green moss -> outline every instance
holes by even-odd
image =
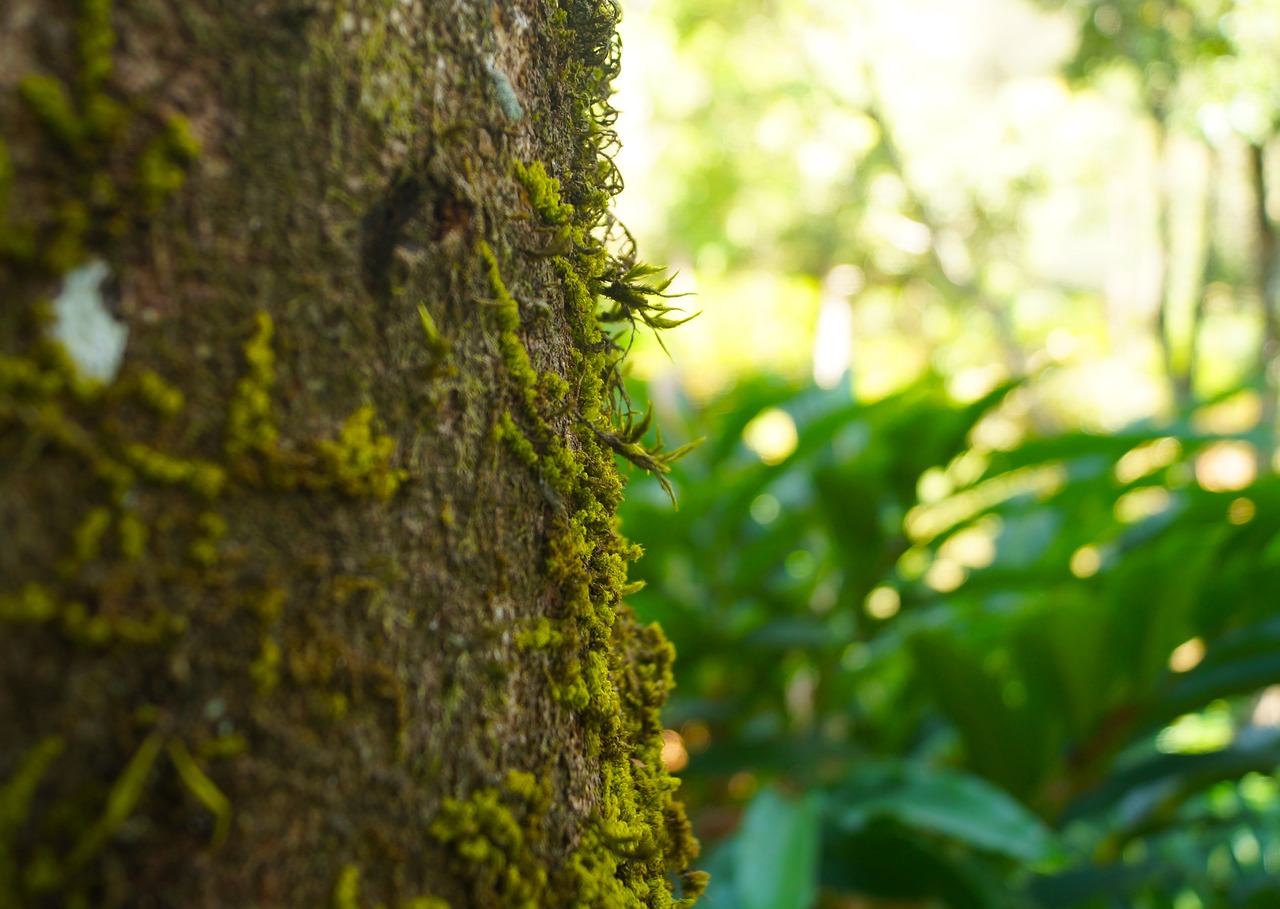
[[[180,739],[174,738],[167,741],[166,748],[172,764],[188,792],[214,816],[214,828],[211,838],[210,847],[216,850],[223,844],[229,831],[232,817],[232,807],[230,801],[204,772]]]
[[[606,343],[601,317],[630,326],[637,320],[662,327],[668,323],[663,305],[650,299],[665,288],[640,284],[655,270],[610,256],[601,238],[608,229],[607,205],[621,182],[600,145],[610,142],[608,92],[616,61],[611,49],[616,6],[603,0],[565,0],[555,16],[574,51],[562,78],[577,103],[580,144],[566,169],[575,182],[561,185],[540,163],[512,165],[512,171],[544,225],[558,234],[546,245],[572,251],[550,259],[561,288],[574,347],[567,375],[538,374],[520,341],[520,308],[503,282],[496,254],[482,242],[477,248],[491,296],[496,305],[502,355],[525,410],[518,423],[509,412],[500,417],[495,432],[527,468],[536,468],[564,507],[552,509],[545,570],[561,591],[561,607],[554,625],[545,616],[516,633],[522,649],[550,647],[556,696],[582,716],[589,756],[596,761],[602,783],[597,809],[568,865],[548,887],[563,904],[588,907],[664,907],[692,904],[706,880],[688,868],[698,850],[661,759],[660,707],[670,686],[670,647],[655,628],[641,628],[620,598],[627,587],[625,563],[640,553],[617,534],[614,517],[623,489],[612,458],[615,449],[649,469],[664,469],[663,453],[639,443],[646,421],[633,422],[621,385],[620,346]],[[552,415],[567,412],[575,417],[568,440],[551,426]],[[673,872],[681,879],[681,900],[674,899],[668,875]],[[601,314],[600,298],[612,307]]]
[[[136,514],[126,511],[120,515],[117,525],[119,539],[120,553],[126,560],[135,561],[139,559],[144,555],[148,541],[149,533],[147,526]]]
[[[227,532],[227,524],[221,516],[214,512],[204,512],[197,519],[197,534],[188,547],[188,554],[192,561],[205,567],[213,566],[218,561],[219,544]]]
[[[23,78],[19,85],[20,95],[44,129],[66,149],[78,151],[85,139],[84,126],[70,96],[62,82],[55,78],[41,75],[30,75]]]
[[[495,438],[504,443],[520,462],[530,468],[536,468],[539,460],[533,445],[515,423],[509,411],[505,411],[500,416],[494,430]]]
[[[359,409],[346,420],[336,439],[320,441],[316,445],[316,451],[323,471],[343,493],[353,497],[372,497],[385,501],[390,499],[408,476],[407,471],[391,467],[391,463],[395,450],[395,440],[390,436],[378,433],[374,428],[374,409],[367,406]]]
[[[429,352],[438,357],[445,355],[448,349],[448,345],[439,330],[432,316],[424,305],[419,304],[417,308],[427,348]]]
[[[502,278],[497,258],[490,246],[481,239],[476,247],[485,267],[486,275],[490,290],[497,307],[497,320],[500,328],[499,345],[508,373],[519,391],[527,409],[533,414],[537,412],[538,406],[537,382],[539,377],[519,336],[521,322],[518,302],[510,294]]]
[[[245,736],[239,733],[232,733],[227,735],[222,735],[203,744],[198,751],[200,757],[209,760],[223,760],[237,757],[248,752],[249,748],[249,743]]]
[[[7,145],[0,138],[0,258],[4,257],[21,260],[28,260],[34,254],[35,242],[34,235],[30,229],[17,226],[13,222],[11,209],[12,191],[16,177]]]
[[[0,394],[26,400],[39,400],[51,397],[63,389],[65,384],[63,376],[56,372],[45,368],[30,358],[0,355]]]
[[[41,251],[41,262],[50,272],[60,275],[67,273],[86,259],[85,239],[93,220],[85,203],[78,198],[69,198],[62,201],[57,210],[57,224],[54,232]]]
[[[28,582],[15,594],[0,594],[0,623],[19,624],[46,624],[55,622],[67,639],[92,647],[102,647],[116,642],[135,645],[154,644],[185,630],[185,619],[157,610],[145,622],[126,616],[103,616],[91,614],[85,604],[76,600],[64,599],[48,588],[35,582]]]
[[[86,606],[77,600],[60,604],[58,618],[62,632],[68,639],[90,647],[105,647],[116,643],[132,645],[154,645],[182,632],[186,629],[186,618],[171,615],[163,611],[156,611],[147,620],[142,621],[126,616],[107,616],[90,614]]]
[[[45,587],[32,581],[23,586],[17,594],[0,594],[0,621],[8,623],[32,623],[37,624],[47,622],[57,617],[59,611],[57,601]]]
[[[167,382],[152,370],[143,370],[137,377],[134,384],[139,401],[161,417],[171,418],[181,413],[185,406],[185,397],[181,391]]]
[[[269,695],[279,683],[281,658],[282,654],[279,644],[268,634],[264,634],[261,639],[259,654],[250,665],[250,675],[256,686],[260,696]]]
[[[165,125],[164,139],[168,147],[170,155],[177,161],[191,162],[197,160],[202,150],[199,140],[193,134],[189,120],[181,115],[174,114],[166,118]]]
[[[185,185],[188,164],[199,156],[200,148],[191,131],[187,120],[179,116],[172,116],[166,122],[164,130],[147,144],[138,158],[137,184],[135,190],[145,210],[154,212],[160,208],[168,198]]]
[[[541,650],[559,646],[563,641],[563,636],[556,630],[551,620],[544,617],[537,618],[527,627],[517,632],[515,638],[517,646],[525,650]]]
[[[200,151],[186,120],[178,115],[166,119],[158,133],[146,137],[155,120],[134,115],[136,107],[111,95],[109,88],[116,38],[112,25],[112,0],[81,0],[76,25],[77,75],[70,85],[46,74],[29,74],[20,81],[17,93],[59,153],[65,172],[44,182],[55,190],[46,225],[16,227],[10,220],[8,193],[0,186],[0,257],[41,267],[54,275],[64,274],[86,259],[88,242],[117,237],[139,220],[155,212],[185,181],[186,167]],[[131,170],[136,176],[131,185],[117,185],[117,175]]]
[[[260,311],[255,318],[255,331],[243,348],[247,371],[238,381],[229,406],[224,444],[226,456],[235,460],[240,474],[253,482],[263,478],[263,472],[247,456],[257,456],[265,468],[265,480],[286,489],[299,485],[318,490],[335,489],[351,497],[390,500],[410,474],[405,470],[391,465],[396,447],[394,438],[375,429],[376,413],[367,405],[350,414],[335,438],[319,440],[306,446],[302,454],[285,457],[280,448],[272,394],[276,376],[276,360],[272,341],[275,327],[269,315]]]
[[[466,866],[472,891],[469,904],[479,907],[516,907],[520,909],[538,909],[548,895],[548,872],[534,855],[533,847],[540,841],[542,820],[549,805],[549,788],[529,774],[513,771],[507,775],[502,788],[481,788],[464,800],[447,798],[428,829],[428,834],[439,843],[450,848],[458,860]]]
[[[226,474],[222,467],[211,462],[172,456],[141,443],[128,443],[122,449],[122,460],[142,478],[164,485],[182,485],[206,499],[216,498],[226,482]]]
[[[561,409],[570,391],[569,383],[556,373],[552,372],[544,372],[539,377],[537,391],[540,400],[546,408],[554,412]]]
[[[91,510],[82,521],[73,534],[75,558],[80,564],[98,559],[100,549],[100,543],[111,523],[112,518],[110,510],[104,507],[98,507]]]
[[[0,785],[0,905],[17,906],[21,904],[20,893],[19,863],[13,852],[14,843],[19,833],[28,820],[37,788],[53,763],[65,750],[65,740],[56,736],[42,739],[24,755],[13,775]]]
[[[274,323],[268,313],[260,312],[255,315],[255,331],[243,348],[244,356],[249,371],[238,380],[229,404],[224,449],[229,458],[239,458],[250,453],[271,453],[279,442],[271,394],[276,377],[275,358],[273,346]]]
[[[80,867],[100,851],[107,842],[132,814],[143,794],[154,763],[163,745],[163,737],[154,732],[144,740],[110,789],[103,812],[81,837],[68,856],[66,863],[72,869]]]
[[[333,909],[360,909],[359,898],[361,870],[358,865],[349,864],[342,869],[335,885],[331,904]]]
[[[527,193],[531,206],[545,220],[554,224],[568,224],[574,215],[574,207],[561,201],[561,185],[559,180],[547,174],[545,167],[540,161],[535,161],[526,166],[517,161],[512,164],[512,174]]]
[[[113,55],[116,39],[111,20],[112,0],[81,0],[80,5],[81,14],[77,22],[77,33],[80,64],[80,89],[86,96],[91,95],[100,90],[103,82],[111,76],[114,70]]]
[[[15,177],[13,166],[7,144],[0,138],[0,225],[7,225],[9,217],[9,205]]]

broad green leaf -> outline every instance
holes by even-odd
[[[1003,855],[1029,864],[1044,861],[1055,855],[1059,849],[1051,831],[1009,794],[974,776],[939,770],[908,762],[887,762],[860,767],[832,794],[829,811],[835,825],[851,831],[862,829],[876,819],[889,818],[906,827],[965,843],[974,848]]]
[[[734,874],[738,899],[743,909],[810,909],[817,898],[820,837],[818,796],[812,792],[797,800],[788,800],[775,788],[771,786],[762,790],[747,808],[738,837]]]
[[[891,905],[918,906],[935,906],[939,900],[950,909],[1005,909],[1010,905],[1008,887],[1001,878],[1006,869],[987,857],[956,849],[929,836],[882,818],[855,832],[829,829],[824,837],[821,880],[825,888],[894,901]]]
[[[1097,788],[1077,799],[1064,811],[1064,821],[1095,815],[1124,803],[1144,806],[1142,811],[1131,810],[1124,813],[1123,822],[1127,827],[1150,823],[1152,815],[1161,815],[1168,822],[1175,820],[1174,810],[1191,796],[1221,781],[1238,779],[1251,772],[1271,773],[1280,762],[1280,744],[1274,735],[1258,741],[1240,742],[1219,751],[1201,754],[1159,754],[1137,765],[1114,773]]]
[[[945,629],[914,634],[910,642],[917,670],[943,714],[955,724],[964,742],[972,770],[1017,795],[1028,797],[1041,780],[1050,760],[1054,733],[1054,718],[1028,709],[1028,705],[1010,698],[1011,688],[1019,682],[989,672],[984,666],[984,654],[974,653],[954,641],[955,629]]]

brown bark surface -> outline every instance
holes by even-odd
[[[607,82],[616,65],[615,8],[606,0],[319,0],[0,0],[0,906],[664,906],[699,889],[687,868],[694,847],[661,760],[657,710],[669,684],[670,650],[656,630],[639,627],[620,599],[629,550],[611,528],[621,486],[606,441],[617,355],[600,330],[595,296],[630,264],[601,246],[615,176],[601,148],[608,138]],[[102,305],[128,337],[118,373],[95,383],[72,346],[57,343],[60,293],[94,261],[106,266]]]

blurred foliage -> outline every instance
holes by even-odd
[[[730,383],[735,372],[765,361],[791,375],[807,368],[820,310],[848,304],[852,326],[840,331],[860,391],[877,397],[934,370],[959,386],[1024,374],[1053,361],[1074,367],[1036,386],[1039,418],[1113,427],[1262,375],[1280,340],[1275,138],[1280,97],[1280,3],[1270,0],[976,0],[962,5],[936,0],[634,0],[623,23],[628,57],[622,94],[623,168],[638,191],[623,194],[620,209],[648,255],[683,269],[678,290],[697,289],[702,317],[672,339],[676,370],[698,397]],[[662,351],[641,345],[638,368],[648,377],[668,369]]]
[[[669,475],[678,513],[652,480],[637,480],[623,509],[624,532],[647,549],[634,606],[664,627],[679,651],[664,757],[682,776],[695,827],[709,847],[711,909],[1265,909],[1280,899],[1280,479],[1275,476],[1280,344],[1280,151],[1280,0],[632,0],[627,66],[642,73],[622,94],[623,169],[645,192],[622,196],[622,214],[649,255],[685,269],[672,291],[697,290],[701,317],[667,337],[676,363],[639,341],[635,409],[646,414],[649,396],[669,438],[706,440]],[[786,377],[752,374],[765,363]]]
[[[637,484],[623,510],[624,530],[647,547],[638,571],[648,586],[632,599],[642,616],[659,621],[677,646],[677,688],[667,717],[697,826],[713,841],[737,827],[712,856],[711,906],[808,907],[819,884],[834,907],[839,893],[944,901],[949,907],[1262,906],[1280,898],[1280,804],[1272,775],[1280,760],[1280,687],[1280,652],[1280,479],[1252,474],[1258,435],[1197,432],[1196,417],[1104,435],[1079,433],[1029,438],[1012,450],[982,450],[969,442],[1023,390],[1006,386],[967,406],[950,401],[935,378],[875,403],[850,402],[848,394],[757,378],[702,409],[684,403],[682,431],[710,437],[677,471],[678,514],[650,485]]]

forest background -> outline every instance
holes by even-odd
[[[623,532],[646,548],[637,611],[660,621],[679,651],[664,751],[709,854],[714,909],[832,907],[1271,907],[1280,903],[1280,483],[1276,482],[1280,176],[1280,4],[1272,0],[1125,0],[1114,2],[747,0],[631,0],[621,29],[626,53],[619,94],[623,217],[649,259],[671,263],[694,319],[675,333],[635,341],[633,385],[672,440],[708,439],[671,474],[678,512],[654,479],[635,476],[623,509]]]

